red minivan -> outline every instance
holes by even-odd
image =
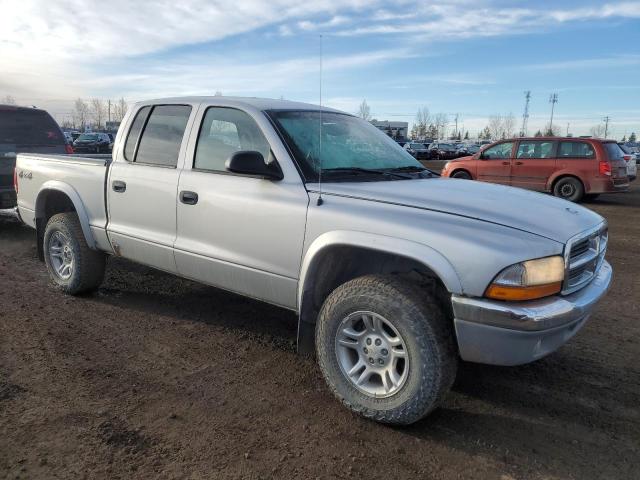
[[[447,163],[442,172],[442,176],[456,178],[477,180],[514,186],[544,192],[549,192],[561,198],[576,202],[585,197],[593,198],[602,193],[628,191],[629,181],[623,152],[614,140],[587,138],[559,137],[511,138],[491,144],[472,156],[458,158]]]

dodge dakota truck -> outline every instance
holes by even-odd
[[[497,365],[516,365],[534,361],[556,350],[582,327],[610,285],[612,270],[605,258],[609,230],[603,218],[586,208],[524,189],[438,177],[368,122],[336,110],[287,101],[217,96],[161,99],[137,103],[122,122],[111,156],[18,154],[15,178],[20,219],[36,230],[38,250],[54,284],[66,294],[80,294],[100,287],[108,256],[120,256],[164,271],[293,310],[298,314],[298,351],[314,354],[329,388],[347,407],[366,417],[385,423],[409,424],[425,416],[442,401],[453,382],[459,360]]]

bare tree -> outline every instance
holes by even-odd
[[[548,122],[545,126],[544,131],[544,135],[547,136],[561,136],[561,128],[557,125],[553,125],[553,126],[549,123]]]
[[[589,131],[591,136],[598,138],[600,138],[604,137],[605,129],[605,128],[602,124],[598,124],[598,125],[591,127]]]
[[[502,133],[501,138],[509,138],[514,137],[516,124],[516,120],[513,114],[509,112],[509,115],[505,116],[502,123]]]
[[[216,90],[215,94],[213,95],[216,96],[223,96],[222,92],[220,90]]]
[[[362,102],[359,106],[357,114],[359,117],[367,121],[371,121],[371,115],[370,108],[365,99],[364,98]]]
[[[120,98],[114,105],[114,120],[120,122],[122,121],[128,109],[128,106],[124,98]]]
[[[434,123],[437,129],[437,138],[443,138],[446,136],[446,132],[449,121],[447,114],[443,113],[437,113],[434,118]]]
[[[497,140],[497,139],[501,138],[503,131],[503,119],[501,115],[490,115],[487,127],[490,133],[491,139]]]
[[[102,127],[103,121],[105,118],[107,113],[106,110],[106,106],[104,101],[97,98],[91,99],[91,112],[94,122],[96,128],[99,129]]]
[[[74,104],[74,111],[73,115],[75,124],[78,125],[81,130],[85,130],[89,119],[89,105],[81,98],[77,98]]]
[[[0,103],[8,105],[15,105],[16,103],[16,101],[14,97],[10,95],[6,95],[1,101],[0,99]]]
[[[412,133],[415,139],[422,139],[426,138],[427,134],[427,127],[431,120],[431,116],[428,107],[419,107],[415,117],[414,124],[412,129]]]

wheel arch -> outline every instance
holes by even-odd
[[[557,182],[564,178],[572,177],[580,181],[583,186],[585,194],[590,191],[590,184],[574,172],[565,172],[561,171],[555,173],[549,180],[547,184],[547,191],[553,193],[553,189],[554,189]]]
[[[452,171],[449,176],[449,177],[453,178],[454,175],[458,172],[464,172],[468,174],[471,178],[473,181],[474,177],[474,176],[470,169],[469,169],[465,167],[459,167],[452,170]]]
[[[44,258],[42,240],[44,237],[44,230],[49,219],[55,214],[67,212],[76,212],[87,244],[92,249],[96,249],[96,244],[90,227],[89,218],[81,198],[75,189],[68,184],[58,181],[50,181],[44,183],[39,191],[36,199],[35,210],[36,227],[38,238],[38,254],[41,260]]]
[[[395,274],[414,275],[417,282],[428,282],[441,294],[463,292],[463,288],[458,275],[454,268],[444,256],[431,247],[415,242],[364,232],[335,231],[326,233],[317,238],[307,250],[303,258],[297,298],[299,316],[298,323],[298,352],[305,354],[313,354],[315,345],[315,327],[317,316],[326,297],[338,286],[354,278],[369,274]],[[445,307],[450,309],[450,302],[445,302]]]

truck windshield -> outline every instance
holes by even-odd
[[[368,173],[377,174],[377,179],[404,178],[398,175],[379,175],[386,172],[421,172],[426,170],[420,163],[388,136],[364,120],[345,114],[330,112],[323,112],[320,118],[320,111],[268,111],[269,115],[276,124],[284,140],[293,154],[307,181],[317,181],[320,168],[327,179],[353,174],[364,176]]]

